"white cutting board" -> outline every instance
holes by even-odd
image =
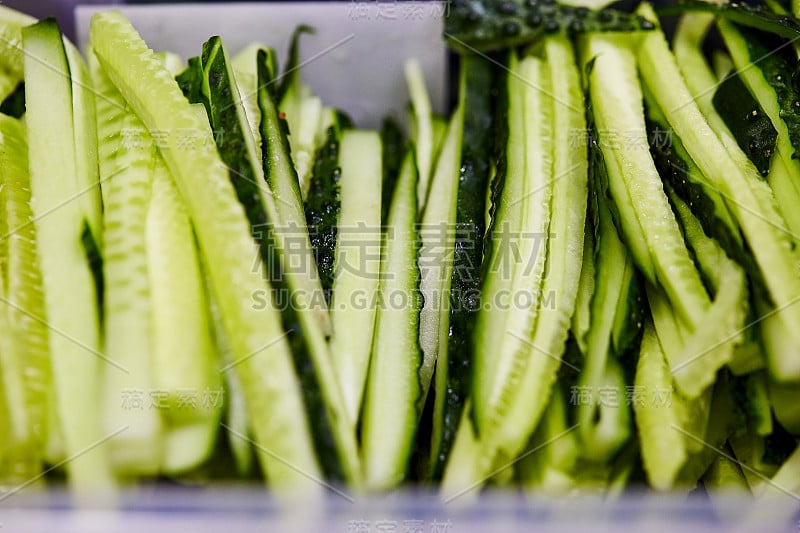
[[[323,100],[325,104],[343,108],[360,127],[375,128],[387,112],[402,120],[409,98],[403,71],[404,60],[411,57],[418,59],[424,71],[434,111],[445,112],[448,78],[446,52],[441,35],[447,6],[441,2],[377,2],[369,0],[353,0],[344,2],[309,2],[139,5],[135,6],[108,6],[123,11],[153,50],[178,52],[184,59],[200,54],[202,44],[212,35],[220,35],[231,56],[251,42],[260,42],[275,48],[281,61],[285,64],[291,33],[301,23],[317,28],[316,34],[303,36],[301,43],[302,77]],[[77,40],[81,46],[87,42],[91,15],[104,6],[78,6],[75,11]]]

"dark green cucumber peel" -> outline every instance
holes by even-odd
[[[25,112],[25,101],[24,82],[21,82],[14,91],[14,92],[7,97],[0,105],[0,113],[16,118],[20,118]]]
[[[305,203],[305,214],[312,247],[317,264],[322,287],[325,292],[325,300],[329,303],[334,279],[335,257],[338,228],[338,219],[341,204],[339,194],[339,180],[341,173],[338,160],[339,146],[338,135],[335,126],[330,126],[326,134],[326,140],[319,148],[316,154],[310,186]]]
[[[769,175],[771,158],[776,152],[775,148],[778,134],[770,120],[748,89],[739,75],[734,70],[723,81],[717,89],[713,97],[713,105],[733,135],[742,150],[754,164],[763,177]]]
[[[742,266],[748,274],[752,294],[759,294],[769,300],[769,294],[765,287],[761,272],[738,229],[729,225],[718,216],[719,210],[724,207],[724,202],[715,189],[708,187],[703,183],[692,181],[687,162],[691,160],[681,141],[671,130],[667,124],[657,121],[648,110],[645,114],[651,153],[660,176],[689,207],[700,222],[706,234],[715,239],[730,257]],[[670,131],[670,142],[658,142],[659,135]]]
[[[188,60],[186,69],[176,76],[176,80],[184,96],[192,103],[200,103],[204,101],[202,94],[203,76],[203,68],[199,57],[193,57]]]
[[[776,93],[780,110],[780,116],[786,124],[794,151],[792,157],[796,159],[800,151],[800,65],[790,43],[769,34],[753,29],[739,27],[739,30],[745,38],[750,58],[761,71]]]
[[[313,34],[317,31],[313,27],[306,25],[300,25],[294,31],[291,38],[289,51],[285,69],[276,81],[280,82],[276,92],[276,101],[280,102],[293,84],[299,84],[300,80],[300,64],[299,53],[300,39],[303,34]]]
[[[448,346],[446,403],[444,407],[442,441],[433,473],[435,479],[442,474],[446,460],[455,438],[465,401],[470,392],[473,351],[472,334],[481,304],[481,272],[483,253],[483,239],[486,228],[486,191],[491,170],[491,156],[493,140],[493,102],[494,68],[488,60],[475,54],[464,54],[460,59],[465,78],[464,118],[459,185],[457,196],[456,221],[452,278],[450,294],[450,321]]]
[[[92,275],[94,283],[98,309],[98,315],[101,322],[104,315],[103,311],[104,293],[103,260],[101,252],[98,243],[91,230],[88,221],[84,220],[81,236],[81,241]]]
[[[267,182],[274,188],[274,170],[273,157],[277,151],[284,153],[286,157],[291,158],[291,148],[288,140],[289,132],[288,124],[283,114],[277,111],[278,95],[278,89],[275,83],[276,63],[274,59],[274,54],[264,50],[259,50],[257,54],[257,64],[259,95],[260,105],[265,96],[271,101],[265,105],[271,105],[275,112],[281,132],[280,138],[277,146],[264,137],[264,133],[262,130],[262,161]],[[288,165],[295,178],[292,184],[293,192],[297,198],[301,198],[299,182],[294,165]]]
[[[493,178],[488,185],[490,188],[487,227],[484,236],[483,248],[488,256],[493,248],[494,221],[497,217],[497,212],[502,200],[502,195],[505,185],[505,178],[507,173],[506,154],[506,144],[509,136],[508,117],[509,102],[508,97],[508,82],[507,77],[496,72],[491,92],[493,101],[492,114],[494,118],[491,129],[494,140],[491,147],[490,159],[496,166]],[[488,57],[497,64],[499,69],[507,70],[509,62],[509,56],[505,53],[491,54]],[[484,261],[481,272],[481,278],[485,279],[489,265],[489,261]]]
[[[561,4],[553,0],[454,0],[450,7],[450,12],[445,22],[445,38],[451,47],[462,50],[472,48],[483,52],[527,44],[544,35],[562,32],[573,34],[585,32],[653,30],[655,25],[642,17],[612,9],[593,10],[583,7],[574,7]]]
[[[741,25],[754,28],[789,39],[794,39],[800,37],[800,21],[790,16],[776,13],[763,3],[751,4],[746,2],[738,1],[722,4],[701,0],[680,0],[676,3],[660,7],[656,11],[659,16],[670,15],[677,15],[693,11],[708,12]]]
[[[395,187],[406,150],[406,143],[402,129],[396,120],[391,117],[386,117],[382,122],[380,133],[382,145],[383,176],[382,177],[382,208],[381,221],[384,226],[388,218],[389,210]]]
[[[291,349],[294,366],[304,393],[303,398],[309,418],[315,449],[327,479],[342,481],[344,477],[329,422],[325,405],[315,373],[314,366],[309,356],[296,311],[290,303],[290,290],[285,278],[268,217],[260,198],[259,188],[267,185],[256,182],[256,173],[253,166],[262,162],[250,160],[246,146],[243,127],[238,118],[226,62],[220,38],[214,37],[204,44],[202,54],[194,68],[199,68],[200,75],[181,76],[188,86],[184,88],[184,94],[199,96],[208,113],[220,156],[228,168],[231,181],[253,229],[274,295],[281,312],[282,323]],[[270,58],[260,52],[258,56],[259,64],[264,66]]]
[[[494,177],[489,185],[490,191],[487,226],[483,239],[483,248],[485,252],[485,259],[481,266],[481,293],[488,278],[488,273],[496,244],[493,237],[498,210],[501,204],[507,172],[507,144],[509,136],[509,121],[508,66],[511,62],[511,54],[517,52],[508,51],[489,56],[498,67],[495,73],[491,91],[492,106],[491,111],[493,119],[491,130],[493,141],[491,145],[490,159],[495,165]],[[444,464],[448,458],[448,454],[444,447],[445,442],[452,443],[458,430],[459,419],[445,421],[447,425],[442,429],[442,445],[438,457],[438,462]],[[478,423],[475,417],[475,412],[473,408],[468,419],[472,426],[472,434],[478,435]],[[465,121],[468,114],[465,107]]]

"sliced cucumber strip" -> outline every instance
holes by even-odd
[[[90,31],[92,45],[101,64],[148,129],[168,132],[166,141],[159,149],[174,179],[193,221],[202,256],[208,270],[234,356],[233,368],[237,371],[246,395],[249,413],[262,466],[273,487],[281,491],[301,489],[312,495],[318,489],[319,466],[315,457],[301,395],[278,312],[272,304],[260,310],[253,305],[252,296],[269,285],[263,278],[261,262],[253,269],[253,258],[258,258],[258,250],[250,235],[249,225],[215,147],[206,143],[198,143],[188,149],[180,143],[179,133],[187,130],[204,139],[211,138],[212,133],[207,121],[192,109],[174,79],[125,18],[118,12],[111,11],[94,15]]]
[[[109,447],[112,464],[118,473],[128,475],[153,475],[159,471],[161,460],[161,416],[157,409],[131,407],[126,396],[148,393],[154,389],[152,369],[153,359],[151,332],[151,307],[145,233],[150,197],[153,166],[157,153],[151,137],[135,114],[126,110],[125,101],[95,60],[92,65],[94,85],[100,95],[97,104],[98,135],[102,141],[100,162],[103,203],[103,267],[104,289],[103,298],[105,351],[108,357],[129,371],[124,374],[114,367],[104,368],[104,393],[105,397],[104,428],[111,432],[122,422],[129,426],[128,430],[111,441]]]
[[[420,213],[424,212],[433,169],[434,145],[431,104],[425,83],[424,75],[418,60],[407,60],[405,67],[405,75],[412,103],[415,128],[413,138],[415,143],[417,166],[419,170],[418,193],[418,204]]]
[[[98,163],[98,139],[95,97],[92,78],[86,63],[73,45],[65,40],[64,47],[68,63],[72,88],[74,137],[77,171],[76,189],[79,194],[77,199],[95,243],[99,245],[102,241],[102,229],[101,196]]]
[[[680,427],[682,420],[677,410],[654,402],[646,398],[643,402],[636,401],[633,406],[639,431],[643,463],[650,484],[658,490],[670,490],[688,458],[684,435],[675,427]],[[653,325],[649,321],[645,327],[634,385],[642,391],[672,390],[672,379],[664,355]]]
[[[381,275],[381,186],[382,176],[381,141],[376,131],[344,131],[341,137],[339,153],[341,176],[339,180],[341,208],[339,217],[334,265],[334,279],[331,303],[331,318],[333,325],[333,335],[331,341],[331,354],[343,395],[349,420],[355,425],[361,406],[365,382],[370,362],[376,317],[379,279]]]
[[[266,53],[258,52],[259,105],[261,120],[262,155],[265,175],[273,195],[276,214],[273,225],[291,293],[291,300],[296,309],[321,395],[321,408],[325,410],[345,479],[356,484],[361,477],[355,431],[355,420],[351,418],[333,363],[327,337],[332,331],[331,320],[311,246],[296,172],[290,157],[285,123],[276,107],[276,96],[271,86],[274,76]],[[378,192],[376,210],[380,212],[380,192]],[[380,170],[374,179],[380,181]]]
[[[2,243],[6,257],[2,272],[2,303],[0,309],[4,325],[3,344],[0,356],[4,393],[9,414],[8,445],[15,447],[28,458],[26,468],[10,468],[24,481],[40,472],[48,430],[50,411],[49,399],[52,389],[51,365],[48,346],[49,334],[47,327],[42,279],[37,254],[38,245],[31,202],[28,149],[24,127],[18,120],[0,114],[0,192],[3,233]]]
[[[415,166],[413,152],[409,151],[404,161],[388,220],[385,249],[385,260],[382,265],[383,277],[379,288],[382,305],[378,311],[372,360],[367,383],[362,432],[363,453],[366,484],[370,489],[379,490],[395,486],[405,478],[413,447],[418,418],[417,400],[420,393],[418,374],[421,356],[418,338],[419,314],[422,303],[419,288],[420,273],[417,263],[418,252],[416,187],[418,176]]]
[[[455,226],[458,192],[460,160],[463,131],[463,107],[458,107],[451,119],[441,155],[434,170],[430,185],[430,195],[437,201],[426,206],[420,221],[421,245],[420,257],[421,289],[424,301],[420,317],[419,341],[424,354],[420,375],[423,395],[427,395],[438,359],[441,355],[446,363],[450,310],[450,296],[454,247],[456,236]],[[446,378],[446,371],[439,374]]]
[[[610,189],[616,205],[630,202],[633,213],[620,209],[623,220],[632,214],[638,223],[622,222],[622,232],[629,241],[629,234],[638,225],[646,243],[648,257],[642,258],[643,249],[632,248],[632,253],[638,264],[653,265],[655,278],[649,280],[663,286],[673,305],[691,328],[696,327],[709,307],[709,299],[698,273],[692,262],[663,189],[662,183],[647,147],[641,91],[636,71],[636,61],[633,49],[617,36],[595,35],[587,37],[586,56],[596,58],[590,77],[594,114],[600,136],[600,142],[609,170]],[[629,139],[615,142],[604,137],[605,132],[624,132]],[[628,198],[620,199],[617,193],[624,187]],[[626,146],[618,150],[619,142],[625,142]],[[614,184],[620,180],[624,182],[622,186]]]
[[[529,362],[502,430],[502,450],[507,457],[516,457],[523,449],[535,428],[546,405],[560,364],[577,296],[581,264],[576,258],[583,254],[584,232],[586,219],[588,162],[585,146],[570,140],[571,135],[586,130],[583,96],[580,85],[580,79],[571,43],[562,36],[545,39],[545,47],[552,83],[553,94],[560,95],[553,102],[553,184],[550,232],[553,237],[548,240],[546,273],[541,290],[539,314],[529,348]]]
[[[573,487],[575,482],[572,473],[579,457],[580,447],[573,427],[569,426],[568,415],[568,404],[561,387],[556,386],[552,390],[549,402],[544,410],[539,424],[526,450],[530,452],[519,463],[517,470],[526,490],[546,496],[565,496]]]
[[[478,433],[483,438],[493,439],[500,436],[494,432],[503,421],[516,395],[531,355],[530,340],[533,335],[540,308],[546,254],[549,246],[549,238],[553,181],[553,140],[550,133],[553,127],[553,108],[550,75],[542,60],[530,56],[521,60],[516,74],[510,81],[508,160],[502,204],[495,224],[494,249],[487,275],[489,279],[484,293],[486,301],[478,319],[476,335],[477,343],[473,390],[474,412]],[[491,278],[508,280],[508,293],[502,295],[492,287]],[[498,296],[509,298],[506,313],[498,309]],[[508,252],[511,246],[515,252],[504,261],[502,254]]]
[[[94,283],[81,238],[86,213],[81,202],[70,202],[80,194],[79,184],[87,181],[85,176],[78,177],[79,168],[87,169],[76,161],[85,154],[76,154],[73,85],[69,76],[70,68],[59,28],[52,19],[23,29],[25,79],[30,84],[26,92],[26,124],[28,132],[32,203],[39,248],[39,260],[45,292],[46,315],[51,333],[49,341],[59,426],[64,437],[65,456],[75,459],[66,464],[71,485],[79,489],[106,490],[113,485],[106,441],[125,432],[127,427],[121,423],[111,434],[104,431],[100,418],[86,416],[100,405],[100,376],[105,364],[118,373],[127,371],[101,359],[97,302]]]
[[[189,216],[165,163],[158,154],[153,170],[151,199],[146,220],[146,255],[149,277],[152,314],[153,380],[156,390],[169,396],[161,407],[165,426],[162,471],[169,473],[186,471],[200,464],[211,455],[219,418],[224,402],[218,358],[210,333],[211,325],[207,310],[209,306],[200,268],[199,257]],[[188,438],[193,433],[197,438],[194,442]],[[175,448],[176,442],[183,442],[183,446]]]

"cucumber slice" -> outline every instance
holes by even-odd
[[[780,352],[768,352],[768,362],[772,373],[783,380],[800,379],[800,330],[792,325],[800,323],[800,280],[796,273],[796,266],[799,262],[797,251],[793,249],[793,240],[785,230],[786,226],[769,186],[761,180],[758,172],[725,131],[712,126],[706,118],[714,115],[710,102],[700,103],[705,108],[702,114],[685,83],[661,30],[647,33],[638,50],[640,73],[675,132],[681,139],[689,154],[711,184],[725,197],[762,272],[768,293],[786,330],[785,349]],[[639,8],[642,15],[652,17],[652,7]]]
[[[553,165],[552,217],[549,230],[554,238],[548,240],[546,273],[541,290],[542,294],[539,314],[529,348],[529,362],[502,430],[503,436],[502,450],[507,457],[517,457],[533,432],[546,405],[560,365],[577,296],[581,265],[575,258],[583,254],[584,232],[586,220],[588,161],[585,146],[570,141],[570,136],[586,129],[583,97],[572,45],[566,37],[559,36],[546,39],[544,44],[552,82],[553,93],[560,96],[554,100],[553,135],[554,154]]]
[[[260,129],[262,141],[263,172],[274,198],[274,216],[271,208],[268,213],[268,220],[272,221],[279,240],[289,238],[296,249],[292,255],[283,257],[284,263],[291,265],[293,261],[299,262],[300,268],[287,268],[290,283],[294,290],[293,299],[297,308],[304,311],[299,314],[307,336],[313,337],[313,343],[330,334],[331,330],[330,316],[324,298],[308,235],[303,206],[296,170],[292,164],[285,128],[286,124],[279,114],[272,91],[274,84],[274,73],[271,69],[269,55],[261,50],[258,55],[258,104],[261,115]],[[283,241],[278,247],[286,254],[290,253],[287,244]],[[325,367],[321,361],[314,360],[321,373]]]
[[[255,457],[247,411],[246,399],[242,384],[236,372],[228,371],[223,373],[224,386],[223,407],[224,423],[222,423],[227,437],[227,442],[232,454],[238,476],[244,478],[251,477],[255,464]],[[227,367],[234,363],[229,341],[227,337],[222,323],[219,304],[215,300],[210,281],[206,272],[204,276],[204,285],[208,299],[208,312],[210,323],[212,327],[215,352],[221,363]]]
[[[770,381],[768,387],[770,401],[776,419],[786,430],[795,435],[800,435],[800,401],[800,386],[796,383],[779,383],[774,381]]]
[[[487,283],[484,292],[486,302],[478,318],[476,337],[477,344],[473,387],[474,413],[478,434],[483,438],[497,438],[495,431],[503,421],[519,389],[519,385],[530,360],[530,340],[534,333],[541,302],[545,262],[548,247],[553,181],[553,140],[550,133],[553,127],[553,106],[550,88],[550,74],[542,60],[529,56],[520,61],[508,83],[510,93],[508,154],[503,201],[494,224],[494,247],[487,273]],[[509,298],[509,310],[497,309],[500,295]],[[503,258],[512,248],[517,248],[510,257]]]
[[[356,484],[361,477],[355,431],[355,420],[351,418],[345,403],[344,395],[333,364],[327,337],[331,332],[331,320],[310,243],[296,171],[291,160],[284,122],[277,110],[276,97],[272,89],[273,73],[266,53],[258,52],[259,105],[261,116],[262,157],[264,165],[264,173],[274,198],[275,216],[268,217],[278,241],[278,247],[292,293],[290,298],[294,304],[313,366],[316,380],[321,393],[322,406],[327,416],[345,479]],[[380,208],[380,192],[378,187],[376,210],[379,224]],[[380,183],[380,169],[374,178]]]
[[[212,136],[208,121],[200,117],[186,100],[174,79],[120,12],[111,11],[94,15],[89,36],[97,57],[111,79],[149,129],[170,132],[159,150],[172,174],[193,221],[202,256],[208,270],[234,356],[234,365],[244,388],[249,412],[262,466],[273,487],[279,491],[303,490],[310,495],[319,490],[319,466],[315,457],[301,395],[278,312],[272,305],[260,310],[252,304],[252,296],[269,285],[262,277],[260,260],[253,269],[253,258],[258,257],[258,250],[250,235],[249,225],[215,147],[206,143],[198,143],[188,149],[180,143],[179,132],[187,130],[206,139]]]
[[[415,166],[413,152],[409,151],[404,161],[388,220],[382,278],[379,291],[382,303],[377,316],[372,360],[370,367],[364,408],[362,432],[363,454],[366,484],[370,489],[379,490],[394,487],[405,478],[413,447],[418,418],[417,399],[421,391],[418,376],[421,354],[418,340],[419,314],[422,303],[419,288],[420,273],[418,265],[417,208],[416,192],[418,175]]]
[[[45,292],[46,315],[51,332],[49,340],[59,425],[63,433],[65,456],[75,459],[67,464],[70,484],[77,489],[108,490],[114,485],[105,441],[124,432],[128,428],[120,424],[111,435],[104,432],[99,418],[85,415],[96,411],[100,398],[100,372],[109,361],[98,358],[100,343],[95,287],[81,240],[85,212],[80,202],[69,202],[80,194],[79,184],[87,180],[79,176],[77,159],[84,155],[75,153],[75,122],[73,114],[73,83],[68,75],[70,68],[59,28],[52,19],[24,28],[23,33],[25,78],[29,85],[26,91],[26,124],[28,132],[32,203],[39,246],[39,260]],[[124,372],[120,367],[113,371]]]
[[[152,373],[155,390],[169,396],[161,407],[164,423],[164,451],[161,470],[170,474],[186,471],[199,465],[211,455],[223,401],[221,397],[222,377],[218,370],[218,358],[212,340],[207,298],[191,223],[185,206],[160,155],[156,156],[152,177],[152,193],[146,220],[146,258],[150,286],[152,346]],[[193,442],[190,438],[191,434],[197,436]]]
[[[437,199],[425,208],[420,221],[421,241],[421,290],[425,301],[420,316],[420,329],[419,338],[424,356],[420,374],[423,395],[426,395],[431,382],[438,355],[446,350],[449,325],[449,301],[455,233],[452,229],[456,221],[460,158],[463,132],[463,107],[459,107],[451,118],[441,155],[436,165],[430,184],[430,196]]]
[[[620,239],[609,209],[610,200],[602,185],[606,181],[603,154],[593,136],[590,166],[590,208],[594,247],[593,251],[584,251],[594,256],[594,291],[591,297],[589,329],[585,334],[584,360],[576,388],[578,432],[582,446],[582,456],[594,462],[607,462],[622,446],[630,435],[630,406],[619,401],[620,392],[625,385],[617,359],[625,357],[629,351],[636,348],[642,325],[641,311],[642,303],[639,275],[636,271],[631,255]],[[589,113],[590,132],[595,132],[594,124]],[[603,391],[607,391],[610,397],[601,397]]]
[[[347,415],[354,428],[360,410],[372,349],[376,319],[378,288],[381,275],[381,189],[382,174],[381,143],[378,133],[371,131],[344,131],[341,137],[339,152],[341,175],[339,181],[341,206],[338,224],[331,309],[333,335],[330,342],[332,360],[344,398]]]
[[[152,174],[156,152],[152,139],[137,116],[126,109],[125,101],[95,60],[92,64],[92,78],[100,97],[97,102],[98,135],[102,141],[99,164],[102,183],[103,210],[104,285],[103,300],[105,349],[107,356],[129,371],[123,373],[113,366],[104,370],[104,428],[110,432],[122,422],[129,426],[128,430],[111,441],[109,447],[112,464],[117,473],[127,475],[152,475],[158,473],[161,462],[161,416],[157,409],[131,407],[125,397],[132,394],[145,394],[154,389],[151,329],[151,306],[145,234],[150,198]]]
[[[642,402],[634,402],[634,407],[641,445],[642,459],[649,483],[658,490],[670,490],[676,478],[688,458],[684,436],[672,426],[679,426],[682,422],[676,410],[646,400]],[[661,390],[671,390],[672,381],[664,355],[653,325],[649,321],[645,327],[634,386],[646,391]]]
[[[523,457],[517,467],[518,474],[525,489],[545,496],[564,496],[573,488],[575,481],[572,474],[579,457],[580,447],[573,427],[569,426],[567,401],[561,387],[555,386],[540,421]]]
[[[646,251],[632,246],[631,251],[638,264],[653,265],[655,277],[649,280],[663,286],[672,304],[691,328],[697,327],[709,307],[709,300],[699,275],[691,260],[663,189],[662,182],[647,148],[641,90],[637,76],[635,55],[630,45],[618,36],[594,35],[587,37],[586,56],[596,58],[590,77],[594,114],[600,136],[600,145],[609,169],[609,180],[612,196],[621,213],[623,236],[631,241],[630,232],[639,227],[646,244]],[[630,139],[626,139],[624,149],[619,149],[619,142],[604,138],[604,132],[625,132]],[[627,198],[620,199],[618,193],[624,188]],[[619,203],[630,203],[630,209],[621,208]],[[631,214],[638,223],[625,221]],[[625,185],[614,185],[620,180]],[[636,138],[637,131],[642,137]]]
[[[101,197],[98,162],[98,138],[95,99],[95,92],[92,79],[87,65],[77,49],[65,39],[64,47],[68,63],[72,88],[74,135],[77,172],[77,189],[80,193],[77,199],[96,245],[102,243],[102,228]]]
[[[420,412],[425,403],[435,369],[436,378],[431,445],[431,459],[435,470],[441,470],[443,463],[441,458],[447,456],[455,430],[445,426],[445,418],[449,421],[457,420],[459,416],[458,410],[467,392],[465,384],[455,386],[449,381],[460,377],[452,371],[448,355],[451,309],[451,294],[456,235],[457,207],[463,133],[464,107],[460,105],[452,116],[440,158],[436,166],[429,188],[430,197],[438,200],[427,204],[420,223],[420,288],[423,298],[423,305],[420,314],[419,341],[423,356],[419,377],[421,393],[418,399]],[[462,354],[453,354],[455,362]],[[469,371],[466,365],[459,370]]]
[[[9,467],[24,481],[39,473],[44,453],[50,413],[49,396],[51,392],[52,382],[42,278],[37,256],[37,240],[31,203],[28,149],[24,127],[18,120],[0,114],[0,212],[2,216],[3,234],[2,243],[5,257],[2,273],[2,305],[0,311],[4,325],[3,344],[0,356],[4,393],[9,414],[8,445],[14,446],[27,457],[26,468]]]
[[[418,209],[420,213],[424,212],[433,171],[434,151],[434,142],[431,105],[421,66],[417,60],[411,59],[405,63],[405,76],[412,103],[414,120],[414,132],[412,136],[415,144],[417,165],[419,173],[418,190]]]

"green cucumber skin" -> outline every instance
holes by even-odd
[[[382,190],[382,225],[386,224],[393,195],[406,149],[406,141],[401,127],[393,117],[386,117],[382,122],[380,131],[382,147],[383,174],[381,192]]]
[[[450,298],[450,322],[447,355],[447,386],[442,423],[442,438],[433,471],[434,480],[440,478],[451,447],[455,438],[465,400],[471,388],[472,357],[473,351],[472,335],[480,305],[481,271],[486,224],[485,215],[486,189],[488,185],[493,137],[492,93],[495,82],[494,69],[488,61],[478,55],[466,54],[461,57],[465,77],[464,118],[460,173],[457,200],[454,254]]]
[[[16,118],[22,117],[25,111],[25,99],[24,82],[20,82],[15,89],[0,105],[0,113]]]
[[[511,0],[498,2],[491,0],[455,0],[446,19],[444,35],[450,46],[462,51],[479,51],[484,52],[528,44],[548,34],[563,33],[571,35],[586,32],[627,32],[653,29],[655,25],[641,17],[613,9],[592,10],[582,7],[577,8],[551,0],[535,1]]]
[[[195,64],[195,75],[184,77],[183,90],[186,95],[199,97],[206,108],[220,155],[229,169],[230,179],[259,243],[260,253],[279,306],[283,325],[291,351],[295,369],[303,391],[303,398],[308,415],[315,449],[326,477],[337,480],[344,480],[344,475],[334,443],[324,401],[310,356],[297,311],[288,302],[290,291],[276,247],[276,239],[260,195],[269,193],[266,183],[259,184],[260,176],[252,166],[259,163],[251,160],[244,137],[245,132],[237,114],[231,89],[233,82],[229,76],[227,61],[219,38],[213,38],[204,44],[202,55]]]
[[[307,25],[300,25],[294,31],[291,38],[287,61],[285,68],[281,76],[275,96],[277,101],[283,105],[283,102],[288,93],[293,90],[298,90],[301,82],[300,47],[300,39],[303,34],[314,34],[316,30],[312,27]]]
[[[746,41],[748,51],[751,58],[762,72],[764,77],[774,90],[779,104],[779,115],[786,125],[794,152],[791,157],[797,160],[800,149],[800,109],[795,105],[800,98],[800,91],[796,88],[794,79],[798,67],[798,63],[792,47],[768,34],[763,33],[753,29],[739,28]]]
[[[778,133],[739,75],[733,72],[718,87],[713,98],[714,107],[725,122],[742,150],[756,166],[762,176],[766,177],[770,170],[770,162],[775,150]]]
[[[322,287],[327,301],[330,305],[332,287],[334,283],[335,259],[337,240],[339,211],[341,207],[339,180],[341,173],[339,165],[339,137],[335,126],[329,126],[323,144],[318,148],[314,163],[310,184],[305,203],[305,215],[312,247],[313,248]]]

